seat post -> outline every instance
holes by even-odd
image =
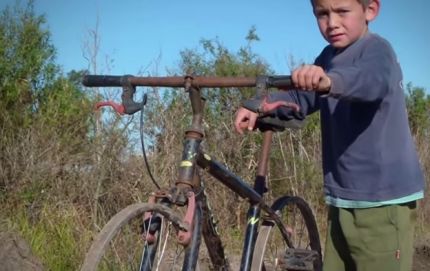
[[[263,132],[263,140],[258,161],[258,162],[255,181],[254,188],[261,196],[265,191],[266,193],[266,180],[268,172],[268,165],[273,134],[274,133],[272,130],[268,129]]]

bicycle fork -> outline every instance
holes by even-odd
[[[176,242],[184,247],[185,255],[182,270],[185,271],[194,271],[196,267],[201,237],[201,223],[198,222],[202,220],[202,210],[200,202],[196,201],[195,194],[191,191],[187,191],[187,208],[183,220],[184,228],[178,229]],[[156,213],[150,212],[146,212],[144,215],[143,228],[148,228],[143,233],[142,237],[145,241],[145,254],[143,258],[145,261],[141,263],[140,270],[152,270],[151,266],[153,262],[159,243],[158,237],[163,226],[163,221]],[[156,203],[157,197],[162,199],[167,196],[162,190],[150,196],[148,203]]]
[[[187,194],[187,209],[183,220],[184,224],[188,226],[188,230],[180,229],[177,234],[178,238],[178,243],[184,246],[190,245],[191,237],[191,232],[193,231],[196,207],[196,202],[195,195],[192,191],[188,191]],[[156,242],[155,230],[150,230],[141,237],[150,244]],[[144,222],[153,220],[153,218],[156,219],[156,215],[151,212],[146,212],[144,215]],[[148,203],[156,203],[157,192],[149,197]]]

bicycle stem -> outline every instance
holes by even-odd
[[[191,126],[186,132],[186,136],[187,138],[187,133],[197,133],[199,138],[203,138],[204,136],[203,127],[202,129],[203,112],[205,104],[205,99],[201,96],[200,89],[191,86],[192,77],[187,77],[185,86],[187,91],[189,92],[189,97],[191,102],[192,112],[192,122]],[[188,135],[191,137],[194,135],[192,134]]]
[[[185,76],[185,89],[189,94],[189,99],[191,103],[192,111],[192,121],[191,126],[185,131],[184,148],[182,158],[180,165],[176,182],[177,187],[187,189],[200,186],[200,182],[199,178],[196,178],[196,158],[198,151],[200,148],[200,144],[204,136],[202,125],[205,100],[201,95],[200,89],[192,86],[193,76]]]

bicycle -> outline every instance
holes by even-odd
[[[89,87],[123,87],[122,104],[107,102],[102,103],[97,106],[111,105],[118,113],[133,114],[141,110],[145,102],[134,102],[133,97],[137,86],[183,88],[189,95],[192,111],[192,125],[185,133],[182,156],[175,185],[169,188],[159,189],[152,193],[147,203],[138,203],[130,205],[114,215],[98,234],[87,253],[81,271],[110,269],[145,270],[203,270],[203,264],[199,255],[202,236],[206,246],[212,270],[229,270],[230,266],[207,198],[204,192],[204,183],[198,171],[203,169],[239,196],[249,201],[246,229],[240,266],[240,270],[322,270],[321,246],[316,221],[311,209],[305,200],[299,197],[285,195],[275,200],[270,207],[264,200],[265,187],[271,141],[273,133],[298,123],[280,123],[279,120],[259,121],[259,128],[264,133],[262,146],[255,179],[252,187],[202,150],[200,146],[204,137],[202,124],[203,120],[204,99],[200,93],[200,88],[227,87],[256,87],[258,93],[263,94],[270,88],[287,89],[292,87],[291,76],[227,77],[196,77],[190,76],[150,77],[86,75],[82,83]],[[125,258],[117,264],[110,263],[113,258]],[[297,215],[301,216],[299,220],[295,220]],[[172,244],[174,248],[166,248]]]

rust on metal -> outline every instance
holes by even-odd
[[[185,246],[189,244],[191,239],[191,234],[193,227],[193,223],[196,204],[195,201],[195,194],[191,191],[189,191],[187,195],[188,199],[188,204],[185,216],[184,217],[183,222],[190,227],[188,231],[179,230],[178,235],[178,243],[179,243]]]
[[[188,76],[172,76],[170,77],[131,77],[128,79],[132,85],[139,86],[167,87],[184,87],[187,81],[190,82],[190,87],[200,88],[229,87],[254,87],[256,83],[256,77],[210,77],[198,76],[194,77]]]

